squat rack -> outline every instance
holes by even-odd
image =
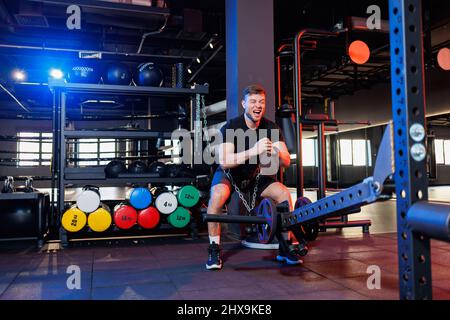
[[[304,244],[306,234],[302,227],[311,222],[329,217],[343,215],[346,210],[360,207],[382,199],[383,184],[393,174],[396,186],[400,299],[432,299],[431,257],[430,252],[430,239],[441,239],[450,243],[450,205],[428,202],[428,181],[426,167],[426,138],[423,48],[422,41],[421,0],[389,0],[390,32],[391,85],[392,97],[393,125],[389,124],[384,134],[377,157],[373,176],[350,188],[312,203],[306,203],[291,212],[287,201],[277,205],[270,199],[264,199],[256,210],[257,217],[235,217],[215,215],[205,215],[203,220],[211,222],[242,223],[244,222],[262,225],[260,234],[269,243],[275,235],[280,242],[285,241],[281,235],[281,231],[286,230],[293,231],[296,238]],[[300,154],[301,148],[296,149]]]
[[[426,137],[424,79],[422,16],[421,0],[389,0],[390,41],[392,113],[394,122],[395,182],[396,190],[399,274],[400,299],[432,299],[430,238],[420,232],[414,232],[408,220],[409,211],[413,204],[419,201],[428,202],[428,182],[426,166],[426,150],[425,145]],[[423,134],[418,135],[421,127]],[[429,212],[431,216],[437,213]]]

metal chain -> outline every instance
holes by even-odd
[[[202,95],[198,94],[197,93],[196,98],[195,122],[194,125],[195,138],[194,143],[195,141],[194,148],[194,159],[201,159],[202,155],[202,126],[200,122],[201,118],[201,102],[200,97],[202,97]],[[199,157],[201,158],[196,158]]]
[[[255,207],[258,184],[260,176],[260,172],[258,170],[258,173],[255,179],[256,181],[253,191],[251,205],[250,207],[243,194],[240,190],[239,188],[234,181],[230,172],[230,169],[224,170],[224,171],[238,195],[247,210],[249,214]]]
[[[258,166],[258,172],[256,178],[255,177],[256,182],[253,191],[251,202],[251,206],[249,205],[240,189],[234,181],[234,180],[229,169],[224,170],[224,172],[230,181],[235,191],[238,195],[245,207],[249,214],[255,208],[257,192],[260,175],[260,171]],[[209,153],[211,149],[210,144],[210,138],[207,125],[207,118],[205,104],[204,97],[202,94],[201,99],[201,103],[202,103],[201,107],[203,119],[203,130],[209,151]]]
[[[201,99],[201,107],[203,119],[203,125],[204,129],[203,129],[205,137],[207,144],[208,151],[209,153],[211,149],[210,146],[210,138],[207,125],[207,118],[205,104],[204,96],[202,94]]]

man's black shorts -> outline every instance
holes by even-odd
[[[271,184],[277,181],[276,176],[260,175],[258,183],[257,192],[257,198],[261,197],[262,192]],[[225,180],[229,182],[232,188],[231,193],[235,191],[233,186],[232,186],[230,181],[223,170],[219,167],[216,171],[212,179],[211,188],[215,185],[221,183]],[[232,177],[235,181],[242,192],[246,192],[246,191],[250,190],[251,194],[253,194],[253,190],[256,182],[255,178],[251,179],[247,186],[242,187],[242,181],[238,181],[238,177]]]

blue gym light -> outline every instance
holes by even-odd
[[[57,79],[62,79],[64,76],[64,74],[62,70],[58,69],[51,69],[49,73],[52,78]]]
[[[16,69],[12,71],[12,78],[16,81],[21,82],[25,80],[26,78],[26,74],[23,70],[17,69]]]

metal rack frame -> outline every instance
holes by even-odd
[[[397,219],[400,298],[405,299],[432,299],[430,238],[418,232],[413,232],[407,220],[408,211],[415,202],[428,200],[428,182],[426,166],[426,160],[418,161],[413,158],[413,144],[426,142],[426,129],[424,140],[419,142],[413,140],[410,133],[411,126],[417,124],[426,127],[425,112],[423,43],[422,34],[422,12],[420,0],[389,0],[390,39],[392,110],[394,125],[394,143],[396,172],[394,177],[396,186],[397,206]]]
[[[52,192],[52,210],[56,209],[56,223],[59,227],[58,221],[64,209],[66,185],[78,185],[86,183],[103,183],[109,185],[117,185],[121,179],[91,179],[87,176],[79,179],[65,179],[66,163],[66,139],[84,137],[111,137],[130,138],[171,137],[171,132],[163,132],[148,130],[130,131],[116,130],[65,130],[67,96],[74,93],[93,94],[98,94],[114,92],[115,94],[169,97],[190,97],[190,131],[194,133],[192,148],[196,154],[201,146],[201,135],[195,134],[197,130],[196,126],[200,121],[200,111],[197,107],[202,95],[208,94],[208,87],[197,85],[192,88],[179,88],[147,87],[91,84],[71,84],[55,80],[49,80],[49,88],[53,95],[53,147],[52,180],[51,184]],[[153,182],[163,184],[175,184],[192,182],[192,179],[150,178],[122,178],[123,184],[135,182]],[[60,227],[60,235],[63,245],[67,245],[67,233]],[[52,217],[55,217],[54,211],[52,211]]]

